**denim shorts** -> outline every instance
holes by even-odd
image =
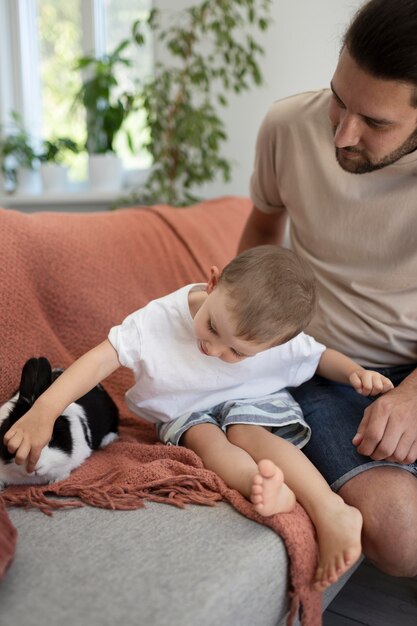
[[[310,439],[303,451],[326,479],[334,491],[338,491],[348,480],[365,470],[379,466],[392,466],[406,470],[417,476],[417,464],[403,465],[387,461],[375,461],[358,453],[351,442],[356,432],[365,410],[374,400],[360,395],[350,386],[333,382],[317,375],[299,387],[290,389],[291,394],[299,403],[303,411],[306,422],[310,425],[312,432]],[[392,380],[395,387],[417,367],[417,364],[382,368],[373,368]]]
[[[204,423],[210,423],[215,425],[225,432],[230,425],[237,424],[247,424],[263,426],[268,428],[274,433],[286,439],[298,447],[304,446],[311,436],[310,428],[304,420],[300,406],[286,390],[282,390],[261,398],[250,398],[224,402],[208,410],[189,413],[179,417],[169,422],[161,423],[156,426],[158,436],[161,441],[168,445],[179,445],[181,437],[187,430],[193,426]]]

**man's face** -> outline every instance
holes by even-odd
[[[329,116],[333,127],[337,161],[345,171],[360,174],[370,172],[387,166],[417,148],[417,109],[410,104],[415,87],[407,83],[376,78],[362,70],[353,59],[345,47],[340,56],[339,62],[331,82],[332,94],[329,110]]]

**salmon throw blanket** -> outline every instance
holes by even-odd
[[[0,210],[0,245],[2,260],[0,267],[0,303],[1,353],[0,401],[4,402],[18,386],[21,368],[28,357],[45,355],[54,366],[66,367],[83,353],[103,340],[112,326],[143,305],[188,283],[206,281],[211,265],[223,266],[235,255],[238,240],[250,208],[249,200],[240,198],[222,198],[185,209],[175,209],[165,206],[120,210],[103,213],[46,213],[24,214],[9,210]],[[148,500],[183,507],[188,504],[213,505],[224,499],[243,515],[271,528],[281,536],[286,546],[290,560],[291,621],[299,609],[303,626],[318,626],[321,622],[321,596],[309,588],[318,558],[313,526],[299,504],[294,512],[263,518],[254,512],[250,503],[236,491],[229,489],[218,476],[204,468],[200,459],[191,451],[181,447],[165,446],[157,442],[153,427],[129,413],[124,404],[123,394],[132,383],[131,373],[121,367],[104,385],[118,405],[121,415],[120,439],[92,456],[66,480],[49,486],[26,487],[9,487],[0,494],[0,505],[34,507],[48,514],[57,509],[85,504],[110,509],[138,509]],[[9,542],[0,544],[0,565],[13,550],[15,537],[12,531]]]

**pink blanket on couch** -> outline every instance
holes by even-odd
[[[0,402],[4,402],[17,387],[23,362],[31,356],[47,356],[54,366],[68,366],[74,359],[105,338],[110,327],[153,298],[161,296],[187,283],[205,280],[211,265],[223,266],[235,253],[238,240],[250,207],[249,200],[238,198],[224,198],[185,209],[174,209],[164,206],[142,209],[125,209],[104,213],[37,213],[29,215],[0,209],[0,248],[3,254],[0,269],[0,301],[1,355]],[[53,509],[81,506],[85,504],[112,509],[137,509],[148,499],[179,506],[190,504],[212,505],[222,498],[248,518],[272,528],[284,540],[290,559],[291,620],[301,606],[303,626],[318,626],[321,622],[321,597],[310,586],[317,559],[317,549],[312,524],[299,504],[293,513],[263,518],[256,514],[247,500],[226,485],[217,475],[205,469],[197,455],[184,448],[166,447],[156,442],[153,427],[128,413],[122,397],[132,381],[130,372],[121,368],[105,384],[121,411],[121,436],[118,441],[95,454],[66,480],[55,485],[36,487],[9,487],[0,494],[0,504],[38,508],[49,515]]]

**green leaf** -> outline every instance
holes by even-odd
[[[153,77],[141,83],[137,99],[144,109],[148,126],[148,138],[145,143],[154,163],[151,173],[141,192],[145,198],[180,206],[196,200],[195,188],[220,176],[226,181],[230,179],[232,164],[222,156],[223,145],[228,136],[218,108],[228,106],[228,95],[233,92],[238,94],[262,83],[262,74],[259,60],[264,51],[254,36],[255,30],[266,31],[270,21],[271,0],[201,0],[167,17],[162,28],[159,17],[150,17],[148,21],[154,37],[163,51],[164,64],[156,63]],[[138,46],[143,45],[145,34],[142,22],[135,22],[132,32],[132,41]],[[127,100],[123,100],[125,108]]]

